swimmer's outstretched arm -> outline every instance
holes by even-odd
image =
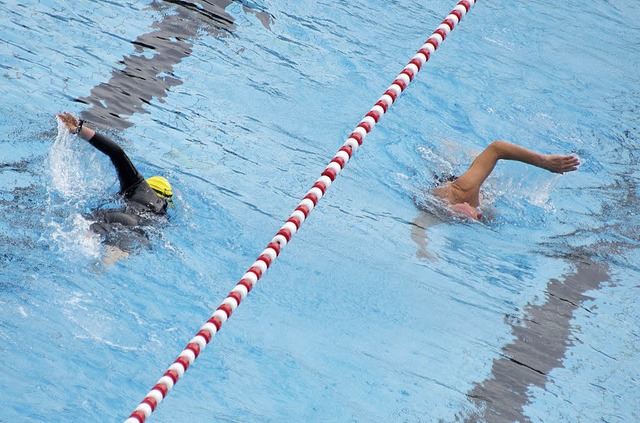
[[[473,162],[469,169],[462,175],[458,179],[458,184],[473,186],[478,189],[493,170],[498,160],[512,160],[521,162],[545,169],[551,172],[560,173],[575,171],[580,163],[578,158],[572,155],[546,155],[535,152],[514,144],[502,140],[498,140],[491,143]]]
[[[130,188],[144,181],[142,174],[137,170],[121,147],[116,143],[105,136],[98,133],[92,129],[81,124],[80,120],[70,113],[64,112],[56,115],[65,125],[69,131],[81,137],[110,158],[117,172],[121,187],[121,192],[125,192]]]
[[[545,169],[551,172],[558,173],[562,173],[577,170],[579,164],[579,159],[572,155],[546,155],[535,152],[514,144],[501,140],[496,140],[489,145],[473,162],[469,169],[456,181],[458,186],[466,191],[474,190],[479,191],[480,187],[493,170],[498,160],[512,160],[521,162]]]
[[[577,170],[580,163],[578,158],[572,155],[546,155],[537,153],[526,149],[517,145],[500,140],[496,140],[486,149],[493,149],[498,159],[511,160],[515,160],[536,166],[547,170],[554,173],[563,173]]]

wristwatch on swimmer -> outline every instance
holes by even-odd
[[[80,133],[82,129],[84,121],[82,120],[84,119],[79,119],[78,122],[78,124],[76,128],[72,133],[76,135]]]

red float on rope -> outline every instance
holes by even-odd
[[[126,423],[144,423],[214,336],[240,303],[246,296],[297,231],[340,172],[364,140],[366,136],[413,79],[417,73],[462,18],[476,2],[475,0],[461,0],[428,39],[381,97],[361,121],[297,207],[266,248],[211,316],[125,422]]]

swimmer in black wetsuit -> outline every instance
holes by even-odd
[[[146,180],[133,164],[120,146],[105,136],[83,125],[83,121],[78,119],[72,114],[66,112],[57,115],[70,132],[78,135],[110,158],[116,169],[120,184],[120,191],[125,203],[124,208],[118,209],[95,210],[88,218],[94,222],[91,226],[92,231],[102,236],[106,245],[111,248],[106,252],[111,256],[126,257],[134,244],[148,245],[148,240],[140,227],[153,223],[155,217],[165,215],[168,203],[172,200],[172,188],[168,181],[160,176],[154,176]]]

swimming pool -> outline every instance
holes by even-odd
[[[149,421],[450,421],[623,422],[639,420],[638,300],[638,125],[639,5],[627,0],[612,5],[577,2],[479,2],[384,118],[279,259]],[[452,2],[281,2],[217,3],[225,8],[200,10],[162,2],[41,2],[0,1],[3,115],[0,121],[0,258],[0,363],[0,421],[123,421],[273,236],[353,128],[451,8]],[[56,111],[77,112],[120,141],[144,174],[166,173],[178,193],[168,226],[151,233],[153,247],[105,269],[99,263],[99,245],[85,239],[81,213],[106,201],[118,189],[115,176],[105,159],[72,137],[56,144]],[[557,176],[511,163],[500,163],[485,189],[492,220],[481,225],[449,220],[420,231],[423,214],[415,205],[425,203],[433,172],[462,170],[474,153],[500,137],[546,153],[577,153],[584,163],[578,172]]]

